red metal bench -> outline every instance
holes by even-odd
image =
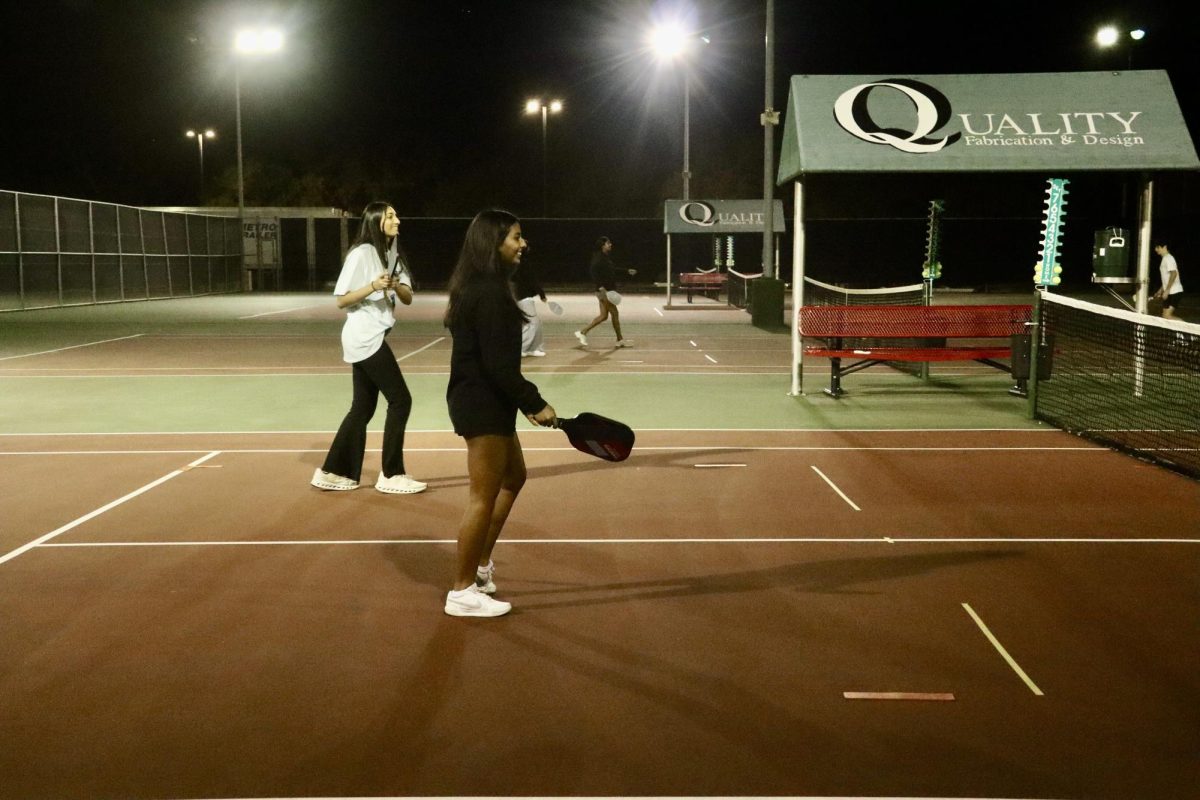
[[[800,311],[800,337],[825,339],[825,345],[804,345],[803,354],[830,358],[831,380],[827,393],[835,397],[842,396],[841,377],[877,364],[887,362],[921,362],[972,360],[1006,371],[1011,367],[994,359],[1011,357],[1011,336],[1027,334],[1033,308],[1028,305],[980,305],[976,306],[805,306]],[[946,344],[946,339],[989,339],[1008,338],[1003,346],[973,344],[952,346]],[[879,345],[873,341],[846,343],[845,339],[862,340],[914,339],[919,341]],[[845,367],[841,362],[842,358],[859,359]]]
[[[710,296],[715,300],[719,300],[720,292],[725,288],[728,278],[726,274],[715,271],[707,272],[680,273],[680,287],[685,290],[688,304],[692,302],[692,292],[698,292],[703,295]]]

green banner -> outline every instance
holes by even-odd
[[[846,76],[808,75],[792,76],[778,176],[779,184],[808,173],[1036,171],[1040,172],[1178,170],[1200,170],[1200,163],[1166,71],[905,76]]]

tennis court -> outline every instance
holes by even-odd
[[[444,399],[451,342],[439,322],[444,296],[421,294],[389,337],[415,399],[405,448],[409,471],[431,485],[425,494],[323,493],[307,485],[349,403],[349,379],[337,339],[342,316],[325,294],[254,294],[27,312],[0,319],[0,796],[18,798],[206,798],[490,795],[1086,798],[1194,798],[1199,784],[1200,483],[1029,419],[1003,372],[968,364],[937,365],[929,381],[884,366],[852,375],[841,400],[823,396],[821,364],[815,363],[803,397],[789,397],[790,336],[751,328],[746,313],[719,306],[683,312],[661,309],[661,297],[626,295],[621,321],[635,347],[616,350],[606,324],[579,350],[571,333],[595,313],[591,296],[558,296],[566,315],[547,318],[547,357],[523,365],[561,416],[592,410],[630,423],[639,436],[632,458],[618,465],[587,458],[555,431],[520,428],[530,477],[497,549],[497,583],[514,612],[494,621],[447,618],[441,610],[466,491],[465,447],[450,431]],[[364,484],[377,467],[382,413],[370,432]]]

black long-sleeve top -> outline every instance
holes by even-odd
[[[598,251],[592,255],[589,267],[590,276],[597,289],[616,290],[617,286],[616,279],[616,271],[610,258],[602,252]]]
[[[481,279],[467,284],[457,300],[455,318],[450,327],[453,341],[447,399],[452,422],[459,435],[501,434],[514,432],[516,410],[532,415],[540,411],[547,405],[535,385],[521,375],[521,330],[523,318],[513,301],[506,281]]]

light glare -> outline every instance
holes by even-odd
[[[562,111],[563,107],[562,101],[558,100],[553,100],[550,105],[550,113],[558,113]]]
[[[1118,33],[1115,27],[1111,26],[1105,26],[1097,31],[1096,38],[1097,43],[1104,48],[1115,44],[1118,39]]]
[[[682,54],[685,50],[688,38],[680,26],[676,24],[655,26],[650,35],[650,45],[659,58],[666,60],[671,60]]]
[[[1146,34],[1144,30],[1139,28],[1130,31],[1129,35],[1133,40],[1138,41],[1142,40]]]
[[[525,105],[525,112],[529,114],[534,114],[540,112],[541,104],[540,100],[534,99],[529,99]]]
[[[234,45],[237,52],[245,54],[253,54],[275,52],[280,50],[283,45],[283,33],[277,29],[242,29],[236,32]]]

